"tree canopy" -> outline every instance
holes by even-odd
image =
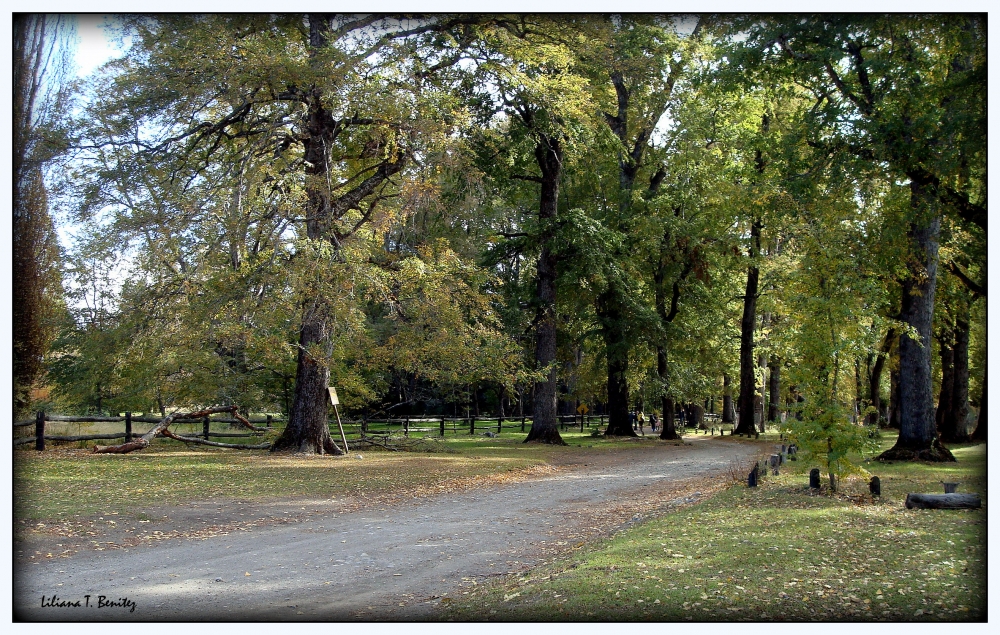
[[[901,421],[900,442],[887,458],[950,458],[940,439],[966,438],[971,403],[985,411],[986,186],[985,21],[982,16],[796,16],[520,15],[355,16],[315,15],[168,15],[119,18],[132,45],[79,90],[85,104],[67,129],[72,156],[57,203],[86,229],[59,259],[67,296],[45,367],[58,407],[89,411],[227,406],[288,413],[289,423],[274,449],[340,453],[328,430],[325,387],[333,384],[351,411],[442,415],[484,410],[534,415],[529,440],[561,444],[556,419],[584,402],[608,415],[608,435],[633,435],[629,411],[659,411],[663,438],[675,438],[674,412],[681,408],[717,411],[734,398],[742,434],[779,419],[841,472],[847,451],[867,449],[874,425],[889,423],[888,404]]]

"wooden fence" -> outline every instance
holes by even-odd
[[[130,411],[121,416],[65,416],[38,412],[35,418],[13,422],[15,429],[34,426],[34,435],[15,436],[13,443],[17,446],[35,442],[35,450],[44,450],[46,441],[67,442],[122,439],[127,441],[142,434],[133,431],[133,423],[157,423],[163,419],[159,416],[134,416]],[[443,438],[449,430],[453,435],[492,432],[498,434],[506,430],[524,432],[530,427],[532,420],[530,416],[500,417],[429,417],[425,416],[403,418],[342,420],[345,434],[357,440],[369,436],[386,436],[397,432],[407,436],[411,433],[436,433]],[[208,416],[197,419],[176,419],[174,424],[202,423],[201,437],[205,440],[212,438],[251,438],[270,431],[283,429],[284,418],[267,415],[262,418],[247,418],[254,424],[265,424],[262,432],[222,432],[211,428],[212,424],[236,425],[239,421],[228,417],[213,418]],[[61,423],[123,423],[123,431],[97,434],[61,435],[46,434],[46,422]],[[604,428],[607,415],[577,415],[558,415],[560,430],[579,427],[581,432],[594,427]],[[712,415],[706,415],[706,424],[716,423]],[[330,423],[332,432],[337,437],[335,420]]]
[[[155,424],[163,419],[159,416],[134,416],[130,411],[121,416],[67,416],[38,412],[35,418],[13,422],[15,429],[34,426],[34,435],[15,436],[13,443],[17,446],[34,442],[36,450],[44,450],[46,441],[68,442],[121,439],[127,441],[142,434],[133,431],[133,423]],[[532,420],[529,416],[513,417],[406,417],[399,418],[343,420],[344,432],[354,438],[402,433],[407,436],[411,433],[437,433],[443,437],[449,431],[453,434],[488,432],[500,433],[504,431],[518,430],[524,433]],[[248,418],[254,424],[264,424],[264,432],[223,432],[212,430],[212,424],[238,424],[236,419],[205,417],[198,419],[175,419],[175,424],[202,422],[201,437],[206,440],[212,437],[256,437],[265,432],[282,429],[285,420],[267,414],[264,418]],[[95,434],[63,435],[46,434],[46,422],[59,423],[123,423],[123,431]],[[581,431],[594,426],[604,426],[606,415],[564,415],[559,417],[560,429],[579,426]],[[336,421],[331,421],[332,430],[336,430]]]

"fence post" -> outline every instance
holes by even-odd
[[[599,425],[602,426],[604,426],[604,414],[601,414],[600,417],[600,421]]]
[[[132,414],[129,410],[125,414],[125,443],[131,441],[132,435]]]
[[[269,415],[266,415],[266,427],[270,429],[272,426],[273,422],[273,418],[271,414],[267,414]]]
[[[584,416],[582,413],[580,416],[580,430],[582,434],[584,431]]]
[[[440,436],[443,437],[445,436],[445,418],[446,417],[442,416],[440,426]]]
[[[520,430],[523,434],[525,427],[525,421],[526,417],[523,415],[522,414],[521,421],[521,430]]]
[[[203,418],[203,437],[205,440],[209,440],[209,434],[210,420],[208,415]]]
[[[470,424],[470,435],[474,435],[475,433],[475,417],[473,416],[469,418]]]
[[[44,435],[45,419],[45,415],[44,411],[39,411],[36,413],[35,432],[36,440],[35,449],[42,452],[45,448]]]
[[[499,417],[498,418],[498,427],[497,434],[499,434],[502,430],[503,417],[501,416]]]
[[[407,413],[404,420],[403,424],[404,428],[404,436],[408,436],[409,420],[409,413]]]

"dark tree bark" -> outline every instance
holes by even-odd
[[[978,414],[976,427],[971,437],[972,440],[985,442],[987,439],[986,411],[987,405],[987,373],[984,369],[984,374],[982,384],[979,410]]]
[[[900,368],[899,387],[900,433],[895,446],[878,456],[878,460],[910,460],[955,461],[954,457],[937,439],[934,418],[931,369],[931,333],[938,261],[938,239],[940,231],[940,217],[936,216],[929,221],[911,223],[908,238],[914,252],[908,261],[911,271],[903,282],[901,320],[916,331],[920,340],[914,340],[906,333],[901,334],[899,345]],[[918,219],[927,208],[923,186],[911,181],[911,205]]]
[[[941,433],[944,428],[952,423],[950,419],[953,406],[954,378],[954,345],[952,339],[954,335],[954,330],[948,327],[939,338],[939,351],[941,362],[942,378],[937,407],[935,413],[935,425],[943,441],[945,436]]]
[[[898,366],[890,371],[890,394],[888,418],[888,427],[899,430],[900,426],[899,395],[899,372]]]
[[[751,226],[749,256],[752,262],[748,267],[741,324],[740,369],[740,385],[738,423],[735,432],[739,434],[751,434],[755,432],[754,414],[755,410],[755,397],[757,390],[755,375],[754,332],[756,325],[756,306],[758,298],[759,268],[755,262],[760,250],[761,223],[759,219],[754,219]]]
[[[723,374],[723,411],[721,421],[723,423],[733,423],[735,420],[735,416],[732,392],[732,382],[731,377],[727,374]]]
[[[558,430],[557,407],[557,369],[555,364],[557,349],[556,290],[557,270],[557,257],[551,243],[558,210],[557,203],[562,167],[563,150],[559,139],[541,134],[535,150],[536,161],[542,173],[539,206],[539,217],[543,235],[542,246],[537,266],[536,304],[537,302],[535,363],[538,370],[547,369],[547,379],[535,383],[533,423],[525,442],[540,442],[565,445]]]
[[[946,366],[944,342],[941,348],[943,374],[941,396],[938,407],[937,427],[941,440],[948,443],[966,443],[970,438],[967,429],[967,420],[969,412],[968,398],[969,369],[968,365],[969,323],[967,314],[959,316],[956,320],[948,351],[949,373],[944,373]],[[950,383],[949,394],[945,397],[945,383]]]
[[[661,397],[663,412],[659,439],[670,440],[679,439],[680,437],[677,433],[675,422],[675,405],[673,399],[665,396]]]
[[[879,424],[881,409],[881,377],[885,362],[895,338],[895,329],[890,328],[887,332],[879,351],[879,353],[872,367],[869,377],[869,400],[871,407],[876,411],[868,415],[868,425],[875,425]]]
[[[769,403],[767,420],[770,422],[780,422],[780,370],[781,366],[780,359],[775,356],[772,356],[768,365],[770,373],[769,380]]]
[[[629,345],[625,332],[627,328],[626,319],[622,312],[623,304],[621,298],[616,297],[617,291],[608,290],[599,297],[597,304],[597,312],[607,357],[608,425],[605,432],[606,436],[637,436],[629,421],[629,389],[627,380]]]

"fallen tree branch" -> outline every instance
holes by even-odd
[[[217,447],[235,449],[266,449],[271,446],[271,442],[254,445],[238,444],[234,444],[210,441],[196,437],[188,437],[176,434],[165,428],[161,433],[165,437],[185,442],[193,443]]]
[[[119,445],[107,446],[94,446],[93,453],[116,453],[123,454],[146,448],[157,435],[162,435],[175,420],[186,419],[194,419],[204,417],[214,413],[229,412],[242,423],[252,429],[257,430],[244,418],[239,415],[237,406],[218,406],[186,414],[174,412],[164,418],[145,434],[138,438]]]

